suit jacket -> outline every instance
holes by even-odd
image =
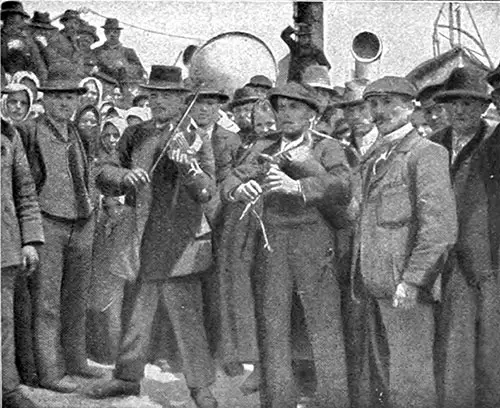
[[[498,274],[498,256],[499,241],[498,234],[500,222],[500,194],[499,190],[500,170],[498,155],[500,151],[500,127],[494,132],[492,127],[483,121],[478,131],[469,142],[459,153],[453,163],[451,163],[452,145],[452,131],[450,127],[437,132],[431,135],[432,140],[442,145],[448,150],[450,169],[457,207],[458,227],[458,238],[455,246],[451,249],[450,256],[444,272],[449,275],[455,271],[462,273],[470,285],[474,286],[478,283],[483,282],[494,274]]]
[[[440,271],[437,267],[442,255],[454,244],[457,232],[455,204],[447,165],[448,161],[445,149],[419,136],[416,131],[412,130],[394,145],[392,151],[386,159],[380,153],[371,158],[363,183],[359,223],[356,228],[352,266],[353,273],[359,265],[367,289],[377,298],[392,298],[397,285],[402,281],[415,285],[422,289],[422,294],[431,294],[437,279]]]
[[[302,159],[296,161],[280,163],[282,170],[295,180],[300,180],[302,191],[301,197],[277,193],[265,194],[263,200],[264,218],[268,223],[276,225],[293,225],[303,223],[325,222],[325,218],[334,225],[339,214],[346,209],[351,197],[349,185],[350,179],[349,167],[343,150],[337,141],[311,135],[311,146],[306,140],[297,148],[302,150]],[[261,153],[273,155],[279,152],[281,144],[281,133],[277,132],[268,138],[257,141],[253,147],[243,156],[244,163],[237,167],[223,182],[222,195],[225,200],[231,201],[231,194],[239,185],[253,179],[260,182],[269,168],[258,158]]]
[[[36,191],[22,143],[18,133],[11,125],[2,120],[1,127],[1,159],[2,173],[1,196],[2,215],[1,220],[1,250],[2,268],[21,264],[22,260],[21,250],[22,246],[44,242],[44,237],[41,217],[37,199]]]
[[[215,193],[215,168],[212,148],[210,143],[203,143],[197,155],[203,173],[190,176],[166,156],[161,161],[152,177],[151,183],[143,187],[138,191],[126,189],[122,181],[129,170],[135,168],[150,169],[167,140],[172,136],[168,130],[163,131],[156,129],[155,122],[151,120],[126,129],[117,146],[117,154],[102,163],[97,176],[97,184],[106,195],[126,195],[125,204],[129,208],[134,231],[131,240],[136,236],[138,238],[140,266],[139,278],[150,280],[166,279],[170,277],[180,258],[192,242],[207,233],[201,229],[204,212],[201,204],[207,202]]]
[[[145,75],[145,71],[135,51],[131,48],[124,47],[121,43],[115,46],[111,46],[107,41],[102,46],[98,47],[94,50],[98,68],[102,72],[111,76],[119,82],[126,82],[131,80],[142,81]]]

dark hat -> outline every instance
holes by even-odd
[[[225,103],[230,99],[228,95],[224,93],[224,91],[209,87],[202,87],[199,92],[199,97],[216,98],[220,99],[219,100],[221,104]],[[194,92],[193,94],[188,98],[192,98],[194,96]]]
[[[6,1],[1,4],[1,12],[0,16],[3,21],[5,15],[10,14],[19,14],[26,18],[30,17],[24,10],[22,3],[18,1]]]
[[[69,71],[60,71],[60,72],[49,74],[47,81],[40,86],[39,90],[45,93],[50,92],[74,92],[82,95],[88,92],[86,88],[78,85],[79,81],[76,77],[72,76]]]
[[[182,76],[182,71],[180,67],[173,66],[157,65],[152,65],[150,76],[147,84],[141,85],[141,87],[146,89],[169,90],[175,91],[190,92],[190,90],[183,85]]]
[[[363,99],[366,99],[371,96],[374,96],[390,94],[402,95],[414,98],[416,97],[417,91],[414,85],[406,79],[402,77],[387,76],[373,82],[367,86],[363,94]]]
[[[120,27],[119,28],[119,23],[118,19],[114,18],[108,18],[105,20],[105,24],[101,27],[105,30],[121,30],[124,28]]]
[[[73,19],[81,20],[80,18],[80,14],[78,11],[74,10],[66,10],[62,16],[60,18],[60,22],[63,23],[68,20]]]
[[[98,36],[97,35],[97,31],[96,27],[91,25],[86,22],[83,22],[80,26],[78,30],[78,34],[82,35],[88,35],[92,36],[94,42],[98,42],[100,40]]]
[[[314,90],[307,85],[301,84],[294,82],[289,82],[283,86],[275,88],[270,91],[269,99],[274,109],[277,110],[276,102],[278,97],[283,97],[299,101],[305,103],[317,112],[319,112],[321,108],[321,103],[316,98],[314,94]]]
[[[312,30],[310,25],[306,23],[298,23],[297,26],[296,35],[300,36],[301,35],[310,35],[312,34]]]
[[[109,75],[99,71],[94,73],[93,72],[92,76],[100,80],[104,83],[111,85],[119,85],[118,81],[114,78]]]
[[[454,69],[444,83],[443,90],[437,94],[434,98],[437,102],[447,102],[454,99],[460,98],[477,99],[485,101],[491,101],[488,91],[488,86],[485,80],[483,71],[472,68],[463,67]]]
[[[440,83],[441,84],[435,84],[429,85],[421,89],[418,93],[416,98],[420,103],[421,107],[425,109],[432,107],[436,103],[434,99],[437,93],[443,90],[444,84]]]
[[[272,81],[267,77],[263,75],[255,75],[250,79],[249,83],[244,86],[257,87],[262,87],[267,89],[271,89],[273,86]]]
[[[259,97],[254,94],[252,90],[247,88],[248,87],[242,87],[244,88],[239,88],[235,90],[232,101],[230,102],[229,107],[231,109],[238,106],[244,105],[249,103],[253,103],[260,99],[259,98]]]
[[[38,28],[49,30],[57,30],[57,27],[53,26],[51,22],[50,16],[48,12],[43,12],[35,11],[33,16],[28,25]]]
[[[328,91],[334,95],[339,96],[336,90],[332,86],[330,78],[327,67],[318,65],[311,65],[305,69],[302,75],[302,83],[311,87],[316,88],[323,89]]]
[[[359,78],[345,83],[345,90],[343,94],[341,102],[334,104],[334,107],[341,109],[346,107],[358,105],[364,103],[363,94],[365,90],[368,85],[369,81],[363,78]]]
[[[499,64],[496,69],[492,70],[487,76],[486,79],[487,81],[495,90],[500,89],[500,64]]]

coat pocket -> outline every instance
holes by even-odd
[[[378,225],[385,228],[398,228],[405,225],[411,220],[412,212],[408,186],[405,184],[394,186],[392,186],[382,191],[379,196],[376,211]]]

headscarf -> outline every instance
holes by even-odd
[[[127,119],[131,116],[135,116],[141,119],[143,122],[148,120],[151,119],[151,113],[149,108],[135,107],[130,107],[126,112],[125,119]]]
[[[30,89],[26,86],[22,84],[15,83],[11,83],[6,86],[2,91],[1,102],[1,118],[7,122],[13,125],[25,121],[29,117],[33,103],[33,95]],[[10,117],[7,105],[8,96],[13,93],[22,92],[27,92],[28,98],[28,109],[26,114],[21,121],[15,121]]]
[[[39,92],[40,85],[40,81],[36,74],[30,71],[18,71],[13,74],[13,75],[10,82],[13,83],[17,83],[21,84],[21,81],[26,78],[30,80],[35,83],[36,89],[36,94],[33,94],[34,100],[37,101],[41,101],[43,97],[43,92]]]
[[[102,82],[98,79],[93,77],[86,77],[79,82],[79,87],[85,87],[85,86],[88,82],[92,82],[95,84],[98,91],[98,99],[96,104],[99,108],[101,104],[103,99],[103,86]]]
[[[99,140],[99,155],[104,154],[111,154],[113,150],[110,146],[105,143],[102,138],[104,129],[105,129],[106,125],[110,124],[114,126],[118,130],[120,138],[123,134],[125,130],[128,126],[127,121],[123,118],[117,117],[104,120],[102,124],[101,129]]]
[[[94,135],[91,135],[91,139],[90,144],[88,138],[82,137],[81,138],[83,144],[88,158],[95,158],[97,155],[97,148],[99,144],[101,124],[101,116],[98,108],[90,104],[86,104],[79,108],[76,112],[74,122],[75,125],[78,129],[78,124],[81,118],[85,113],[89,111],[93,112],[96,116],[97,120],[96,130]]]

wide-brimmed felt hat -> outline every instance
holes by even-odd
[[[314,90],[310,87],[306,85],[295,82],[289,82],[281,87],[275,88],[271,90],[269,95],[269,99],[274,109],[277,111],[277,98],[282,97],[290,99],[299,101],[305,103],[317,112],[319,112],[321,108],[321,104],[319,100],[315,97]]]
[[[267,77],[263,75],[255,75],[250,79],[249,83],[244,86],[256,87],[260,87],[268,89],[271,89],[273,86],[272,81]]]
[[[73,19],[81,20],[80,18],[80,14],[77,10],[73,10],[69,9],[70,10],[66,10],[60,18],[60,22],[63,23],[68,20]]]
[[[363,98],[363,94],[365,90],[369,83],[369,81],[363,78],[359,78],[345,83],[345,89],[341,101],[332,105],[335,107],[341,109],[351,106],[359,105],[365,102]]]
[[[500,63],[496,68],[489,73],[486,77],[487,82],[492,86],[495,90],[500,89]]]
[[[78,34],[81,35],[88,35],[92,36],[94,42],[98,42],[100,40],[97,34],[97,30],[96,27],[91,25],[86,22],[83,22],[80,26],[78,30]]]
[[[429,85],[421,89],[418,93],[416,98],[420,103],[421,107],[425,109],[429,108],[436,104],[436,102],[434,98],[437,94],[443,90],[444,84],[440,83],[436,84]]]
[[[206,87],[202,86],[199,91],[198,96],[198,100],[203,97],[210,98],[215,98],[219,99],[220,103],[223,104],[227,102],[230,99],[228,95],[223,92],[225,91],[215,89],[215,88],[207,86]],[[190,96],[189,94],[188,100],[189,100],[195,95],[194,91]]]
[[[406,79],[402,77],[390,76],[386,76],[375,81],[369,84],[365,89],[363,95],[363,99],[367,99],[371,96],[378,96],[391,94],[407,96],[407,97],[414,98],[416,97],[417,91],[416,87],[410,82]]]
[[[190,89],[186,88],[183,83],[182,78],[182,71],[180,67],[173,66],[157,65],[152,65],[151,71],[149,79],[147,84],[141,84],[140,87],[147,89],[166,90],[186,92],[190,92]]]
[[[6,15],[11,14],[19,14],[26,18],[27,18],[31,17],[25,11],[21,2],[17,1],[6,1],[1,4],[1,20],[3,20]]]
[[[77,93],[81,95],[85,94],[88,90],[84,87],[79,85],[79,79],[74,77],[69,73],[62,71],[55,74],[50,74],[47,80],[40,86],[39,90],[45,93],[56,92],[70,92]]]
[[[43,12],[35,11],[34,14],[29,23],[30,26],[47,30],[58,30],[56,29],[58,28],[51,24],[51,21],[50,16],[48,12]]]
[[[323,89],[328,91],[333,94],[338,95],[331,83],[330,77],[328,73],[328,68],[324,66],[317,65],[313,65],[306,68],[302,75],[302,83],[308,86],[315,88]]]
[[[239,88],[235,90],[232,101],[229,104],[229,108],[232,109],[235,107],[243,105],[250,103],[253,103],[260,99],[252,90],[246,87],[242,87],[244,88]]]
[[[119,26],[119,20],[115,18],[108,18],[105,20],[105,24],[101,27],[105,30],[122,30],[123,28]]]
[[[484,72],[477,69],[464,67],[454,69],[444,83],[443,89],[435,95],[434,99],[438,102],[447,102],[451,100],[459,98],[476,99],[486,101],[492,101],[488,92],[488,86],[484,76]]]

